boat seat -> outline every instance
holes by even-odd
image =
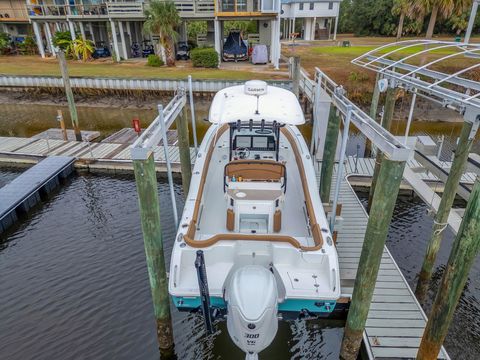
[[[225,165],[224,172],[225,182],[224,187],[224,191],[229,180],[234,176],[237,178],[242,177],[243,181],[249,182],[250,181],[275,182],[282,182],[282,178],[285,185],[286,171],[285,165],[279,162],[272,160],[234,160]]]

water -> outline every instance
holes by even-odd
[[[17,226],[0,236],[0,352],[5,359],[73,359],[84,358],[107,359],[144,359],[159,358],[138,210],[135,186],[133,176],[108,177],[84,174],[73,178],[46,202],[38,206]],[[338,321],[281,321],[275,342],[262,353],[262,359],[337,359],[343,332],[343,323]],[[415,198],[402,197],[398,200],[387,243],[409,284],[414,287],[433,221],[426,213],[427,206]],[[205,336],[202,320],[198,315],[179,313],[173,310],[177,359],[242,359],[243,355],[231,342],[224,323],[219,323],[214,336]],[[480,357],[480,321],[477,315],[480,311],[480,266],[477,260],[472,270],[445,344],[452,358],[475,359]],[[58,125],[55,120],[57,106],[41,105],[0,105],[0,136],[28,136]],[[102,131],[102,138],[124,127],[131,127],[131,118],[139,116],[145,128],[156,115],[156,110],[97,108],[78,107],[82,129]],[[412,134],[447,135],[443,158],[448,159],[462,124],[425,122],[412,124]],[[174,232],[168,189],[164,180],[159,180],[159,188],[166,257],[169,261]],[[427,308],[427,313],[443,271],[454,237],[447,229],[438,258]],[[349,138],[348,154],[352,155],[363,154],[365,137],[353,131]],[[21,173],[21,169],[1,167],[0,187]],[[207,115],[208,102],[201,102],[197,107],[198,120]],[[208,126],[204,121],[197,120],[200,138]],[[178,207],[182,207],[181,185],[176,183]],[[402,135],[403,122],[394,122],[393,131]],[[308,136],[310,128],[306,125],[302,132]],[[480,151],[478,141],[474,146],[474,152]]]
[[[0,349],[3,359],[159,359],[155,327],[136,196],[135,182],[132,176],[105,177],[88,174],[75,177],[46,202],[38,207],[16,227],[0,237]],[[263,359],[337,359],[344,324],[338,321],[280,322],[278,334],[274,342],[263,354]],[[197,315],[180,313],[173,309],[176,351],[177,359],[243,359],[243,354],[231,342],[224,323],[220,323],[216,334],[207,338],[204,332],[202,319]],[[160,179],[159,186],[166,259],[169,259],[174,236],[173,222],[167,184]],[[178,203],[182,207],[181,186],[177,183],[175,187]]]

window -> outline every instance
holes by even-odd
[[[312,2],[310,2],[309,7],[310,10],[314,10],[314,3]]]
[[[299,10],[303,10],[304,8],[304,4],[303,3],[299,3]]]
[[[329,10],[332,10],[333,8],[333,2],[329,2],[328,7]]]

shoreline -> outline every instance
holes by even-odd
[[[100,108],[135,109],[155,110],[159,101],[167,101],[172,97],[165,94],[144,91],[140,92],[130,93],[125,92],[120,94],[113,93],[109,94],[103,93],[95,94],[75,93],[75,102],[78,107]],[[8,90],[0,89],[0,105],[23,105],[68,106],[67,102],[62,90],[52,93],[47,91],[27,90]],[[413,121],[457,123],[460,123],[464,121],[461,115],[453,111],[419,98],[417,102],[414,113]],[[394,120],[407,120],[410,106],[410,101],[402,97],[397,100],[397,104],[395,110]],[[197,98],[204,102],[210,102],[211,96]],[[369,106],[359,106],[367,113],[369,113]],[[382,109],[380,103],[378,111],[379,114]]]

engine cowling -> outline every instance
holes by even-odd
[[[232,276],[229,284],[226,289],[226,297],[228,313],[227,320],[227,326],[229,334],[235,344],[247,354],[247,359],[256,359],[258,353],[270,345],[276,334],[278,327],[278,320],[277,316],[278,304],[278,295],[276,281],[274,276],[270,271],[263,267],[258,265],[248,265],[236,270]]]

